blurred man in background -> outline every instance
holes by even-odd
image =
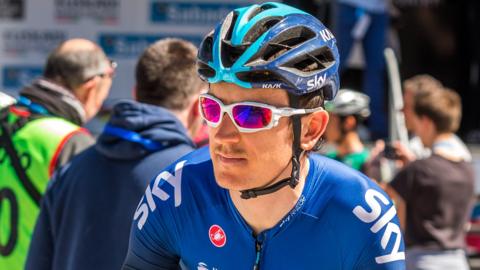
[[[0,146],[0,201],[7,200],[10,210],[0,212],[0,229],[3,241],[0,247],[0,269],[18,270],[23,269],[33,229],[39,210],[40,201],[45,191],[48,180],[56,169],[93,143],[93,139],[81,126],[98,112],[110,89],[116,66],[110,62],[101,48],[91,41],[83,39],[72,39],[62,43],[49,55],[44,71],[44,76],[22,90],[16,104],[1,109],[0,114],[1,133]]]
[[[136,66],[136,101],[122,101],[114,106],[112,116],[96,144],[78,156],[55,176],[42,204],[42,208],[35,231],[27,262],[26,269],[120,269],[127,250],[131,219],[138,201],[144,192],[149,181],[164,167],[195,148],[191,138],[199,129],[201,122],[198,104],[198,96],[206,87],[196,73],[196,58],[197,50],[193,44],[179,39],[164,39],[153,44],[144,51]]]
[[[365,164],[366,173],[371,177],[380,181],[390,181],[395,172],[385,172],[385,167],[381,169],[382,163],[385,163],[387,159],[395,160],[397,165],[401,166],[416,159],[428,158],[432,152],[429,148],[424,146],[419,136],[417,136],[414,126],[415,120],[415,114],[414,109],[415,99],[420,92],[427,92],[440,91],[444,89],[443,84],[433,77],[427,74],[420,74],[407,79],[403,83],[403,98],[404,104],[403,111],[405,118],[405,125],[408,131],[409,139],[407,146],[397,141],[388,143],[386,146],[384,141],[377,141],[374,148],[370,151],[370,160]],[[452,134],[452,143],[455,142],[455,148],[463,154],[466,160],[470,161],[472,157],[464,143],[454,134]],[[390,170],[395,168],[387,168]]]
[[[457,93],[451,90],[441,88],[434,90],[425,89],[415,94],[413,106],[413,128],[425,147],[429,148],[432,153],[430,157],[409,162],[408,158],[401,161],[407,165],[398,173],[387,187],[387,192],[394,198],[404,229],[407,248],[407,269],[469,269],[465,256],[465,242],[466,224],[469,218],[474,200],[474,175],[470,155],[463,144],[459,145],[459,140],[454,134],[459,126],[461,118],[461,101]]]

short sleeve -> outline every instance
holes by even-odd
[[[401,232],[398,223],[391,223],[384,228],[383,234],[381,233],[377,234],[377,238],[364,247],[361,257],[358,262],[358,263],[354,269],[361,270],[367,269],[372,270],[405,270],[405,260],[404,245]],[[389,254],[385,254],[385,250],[383,246],[385,242],[387,249],[391,249]]]
[[[169,189],[166,181],[160,180],[164,174],[170,174],[166,172],[162,172],[152,180],[140,202],[134,214],[130,237],[129,248],[122,269],[179,269],[179,262],[180,258],[178,233],[179,229],[177,226],[175,211],[177,210],[172,197],[173,193],[162,192]]]
[[[414,190],[413,184],[415,178],[417,162],[413,162],[406,167],[399,171],[398,173],[390,183],[390,185],[403,199],[407,201],[411,199],[413,188]]]

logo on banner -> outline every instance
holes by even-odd
[[[208,25],[213,25],[222,19],[232,10],[243,6],[239,4],[215,3],[180,3],[172,1],[161,1],[155,0],[151,2],[150,18],[153,23],[177,24]]]
[[[108,25],[117,24],[119,15],[120,0],[55,0],[55,16],[57,20],[64,22],[73,22],[81,19],[88,18]]]
[[[23,0],[0,0],[0,19],[6,19],[19,20],[23,19],[25,13],[24,10],[25,5]]]
[[[112,57],[137,58],[143,51],[146,47],[160,39],[173,36],[187,40],[193,43],[198,46],[202,40],[202,36],[190,36],[174,34],[147,35],[134,33],[128,34],[105,33],[99,35],[99,44],[104,50],[106,54]]]
[[[38,53],[45,55],[58,46],[58,44],[65,40],[67,36],[66,32],[59,30],[42,30],[20,29],[10,29],[3,32],[4,52],[10,55],[20,55],[33,52]]]
[[[35,79],[41,75],[43,71],[42,67],[38,66],[5,66],[2,73],[3,81],[2,87],[7,90],[11,90],[15,91],[20,89],[29,84]]]
[[[226,242],[226,235],[224,231],[220,226],[215,224],[216,225],[212,225],[209,229],[209,237],[211,242],[215,247],[219,247],[219,248],[224,246]]]

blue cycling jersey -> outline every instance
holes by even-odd
[[[394,206],[382,190],[365,176],[336,161],[317,155],[309,155],[310,167],[303,192],[295,207],[274,227],[255,236],[234,206],[228,191],[218,186],[214,177],[211,159],[207,148],[203,148],[186,156],[159,174],[148,187],[136,210],[132,227],[130,245],[123,269],[230,269],[404,269],[404,246]]]

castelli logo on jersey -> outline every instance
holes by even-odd
[[[215,224],[216,225],[212,225],[209,230],[209,238],[213,245],[217,247],[223,247],[226,243],[226,235],[224,231],[220,226]]]

